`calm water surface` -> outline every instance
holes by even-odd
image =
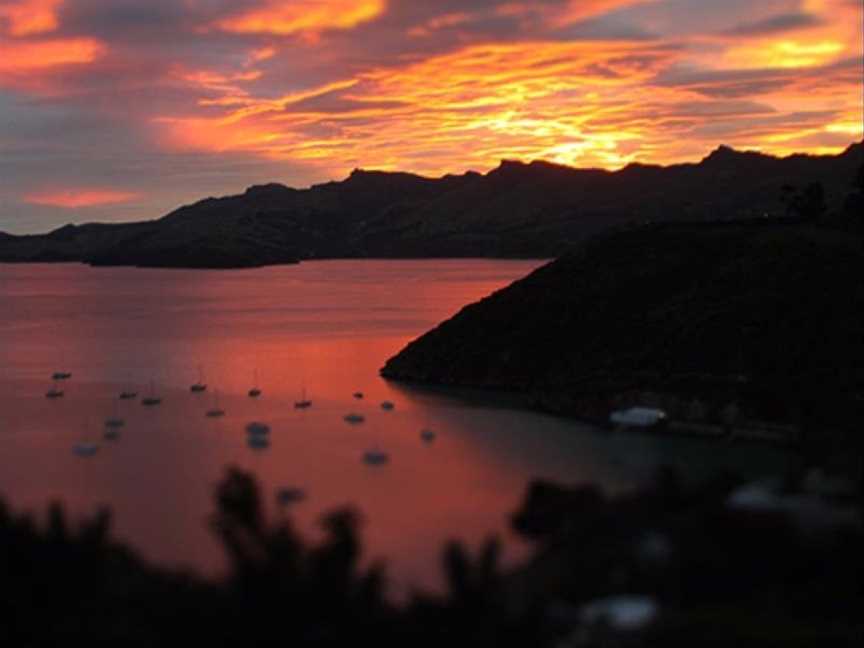
[[[465,305],[532,271],[537,261],[434,260],[426,261],[331,261],[247,271],[220,272],[90,268],[79,265],[0,265],[0,493],[18,509],[42,510],[50,499],[61,499],[77,517],[107,503],[114,510],[116,534],[151,560],[216,576],[225,568],[222,552],[207,528],[213,488],[229,464],[253,470],[266,488],[271,515],[280,515],[272,495],[279,486],[303,487],[310,498],[292,509],[307,535],[314,536],[320,512],[350,503],[363,512],[366,558],[386,560],[394,593],[413,586],[433,588],[439,585],[439,552],[445,539],[460,538],[475,546],[491,532],[506,538],[505,559],[516,562],[528,550],[507,532],[508,519],[530,479],[541,476],[567,483],[594,481],[615,492],[643,481],[660,462],[676,462],[693,475],[706,474],[721,466],[752,467],[784,461],[776,452],[689,440],[605,434],[573,422],[533,413],[488,407],[386,383],[377,374],[383,362],[407,343]],[[272,425],[271,449],[257,452],[247,447],[244,426],[255,419]],[[145,394],[151,381],[164,404],[152,409],[115,399],[120,390],[131,386]],[[62,369],[74,372],[63,399],[47,401],[50,373]],[[128,421],[118,441],[102,442],[102,420],[117,413]],[[364,466],[362,452],[376,444],[391,453],[389,466]],[[72,445],[85,439],[102,443],[99,454],[86,460],[73,455]],[[188,386],[197,380],[199,365],[210,390],[204,395],[189,394]],[[264,396],[257,402],[246,397],[257,369]],[[304,390],[315,403],[309,411],[296,411],[292,405]],[[226,416],[215,421],[204,416],[214,404],[214,388]],[[341,417],[355,411],[367,416],[365,425],[348,426]],[[428,426],[439,434],[434,444],[422,444],[418,433]],[[378,406],[386,398],[397,406],[387,413]],[[366,393],[363,402],[351,398],[354,391]]]

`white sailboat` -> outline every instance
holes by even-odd
[[[97,453],[100,448],[99,444],[89,440],[85,440],[77,443],[72,447],[74,454],[80,457],[91,457]],[[84,427],[85,431],[90,429],[90,423],[89,419],[85,422]]]
[[[90,442],[81,442],[73,445],[73,452],[80,457],[91,457],[97,454],[100,447],[99,444]]]
[[[112,408],[112,415],[103,422],[106,429],[118,430],[125,426],[125,421],[118,413],[117,401],[113,401]]]

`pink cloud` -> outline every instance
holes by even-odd
[[[54,31],[59,25],[57,13],[64,0],[4,0],[0,5],[0,32],[4,31],[3,22],[7,25],[5,31],[10,35],[15,37],[28,36]]]
[[[137,193],[112,189],[87,188],[81,189],[47,190],[29,194],[23,197],[24,203],[70,209],[94,207],[107,205],[129,203],[140,197]]]

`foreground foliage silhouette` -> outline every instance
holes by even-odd
[[[522,568],[506,570],[499,565],[500,544],[492,538],[474,556],[458,543],[448,544],[442,557],[448,585],[443,595],[417,595],[399,607],[386,599],[383,566],[362,567],[358,514],[348,508],[323,517],[324,539],[315,545],[303,540],[286,515],[274,522],[266,519],[259,489],[251,475],[232,468],[216,491],[217,510],[210,523],[230,556],[231,572],[225,583],[212,583],[149,566],[110,537],[107,511],[73,529],[59,505],[52,505],[45,525],[0,505],[0,638],[7,645],[53,645],[73,639],[120,645],[152,645],[162,641],[188,641],[198,645],[341,645],[368,643],[381,646],[692,645],[694,639],[707,646],[856,645],[864,628],[860,615],[864,580],[860,518],[844,524],[801,525],[796,516],[774,510],[733,510],[725,504],[736,480],[723,478],[698,488],[684,488],[675,474],[666,470],[653,486],[611,499],[590,485],[573,489],[535,482],[512,522],[516,531],[536,545],[535,556]],[[662,612],[653,623],[625,632],[608,623],[588,623],[581,611],[586,602],[616,594],[651,596]],[[785,489],[795,491],[795,479]]]

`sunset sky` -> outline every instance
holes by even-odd
[[[276,181],[298,187],[345,176],[352,168],[398,169],[432,175],[494,168],[501,159],[546,159],[570,165],[618,168],[632,161],[666,163],[699,159],[721,143],[779,154],[837,152],[862,136],[862,0],[186,0],[0,0],[0,230],[16,233],[43,231],[68,222],[153,218],[200,197],[240,192],[249,184]]]

